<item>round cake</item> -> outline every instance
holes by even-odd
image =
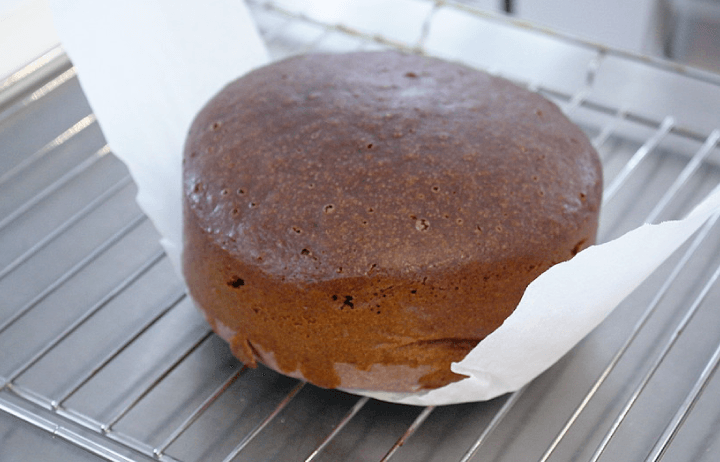
[[[568,259],[594,242],[602,193],[602,173],[598,156],[582,131],[567,119],[553,103],[512,83],[465,66],[427,57],[391,52],[366,52],[343,54],[319,54],[294,57],[260,68],[229,84],[200,111],[190,130],[184,152],[184,239],[183,270],[191,296],[210,323],[241,361],[252,366],[258,361],[282,373],[333,389],[413,392],[440,387],[463,378],[449,369],[512,313],[528,284],[552,265]]]

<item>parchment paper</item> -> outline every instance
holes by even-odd
[[[64,49],[77,69],[79,81],[113,153],[125,162],[139,188],[137,201],[163,237],[162,244],[179,274],[182,241],[181,174],[182,151],[186,134],[194,116],[206,102],[228,82],[267,61],[267,53],[244,3],[240,0],[50,0],[54,23]]]
[[[78,70],[79,80],[113,152],[126,163],[139,188],[138,201],[163,237],[161,241],[179,274],[182,244],[181,209],[181,164],[183,143],[192,118],[204,103],[226,83],[267,61],[267,54],[245,6],[238,0],[189,1],[151,0],[96,1],[92,0],[51,0],[55,24],[63,45]],[[655,269],[715,213],[720,212],[720,188],[716,190],[684,220],[642,226],[613,241],[587,249],[568,262],[554,266],[530,285],[517,309],[498,330],[481,342],[465,359],[453,365],[453,370],[471,377],[425,394],[401,395],[365,393],[378,399],[420,405],[437,405],[490,399],[518,389],[548,368],[594,328]]]

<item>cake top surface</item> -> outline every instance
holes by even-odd
[[[185,148],[183,184],[187,213],[228,252],[284,279],[309,281],[370,275],[374,272],[414,272],[451,267],[469,263],[537,256],[545,247],[567,239],[585,218],[600,207],[602,175],[598,156],[582,131],[566,118],[554,104],[507,81],[467,67],[427,57],[388,52],[296,56],[258,69],[229,84],[205,106],[193,123]]]

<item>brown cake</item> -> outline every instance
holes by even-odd
[[[283,373],[326,387],[409,392],[439,387],[463,378],[450,371],[450,364],[461,359],[511,314],[528,284],[551,265],[568,259],[594,241],[601,198],[602,173],[599,158],[584,134],[550,102],[511,83],[464,66],[430,58],[393,52],[298,56],[261,68],[229,84],[201,110],[190,130],[184,154],[184,272],[191,295],[216,332],[229,342],[236,357],[252,366],[258,361]]]

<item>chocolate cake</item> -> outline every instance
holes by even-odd
[[[450,363],[460,360],[512,313],[528,284],[549,267],[567,259],[594,242],[602,193],[602,173],[598,156],[582,131],[567,119],[553,103],[512,83],[462,65],[398,52],[366,52],[345,54],[319,54],[294,57],[260,68],[229,84],[202,109],[190,129],[184,153],[184,275],[191,295],[214,329],[245,364],[254,365],[259,361],[278,371],[324,387],[409,392],[440,387],[463,377],[450,371]]]

